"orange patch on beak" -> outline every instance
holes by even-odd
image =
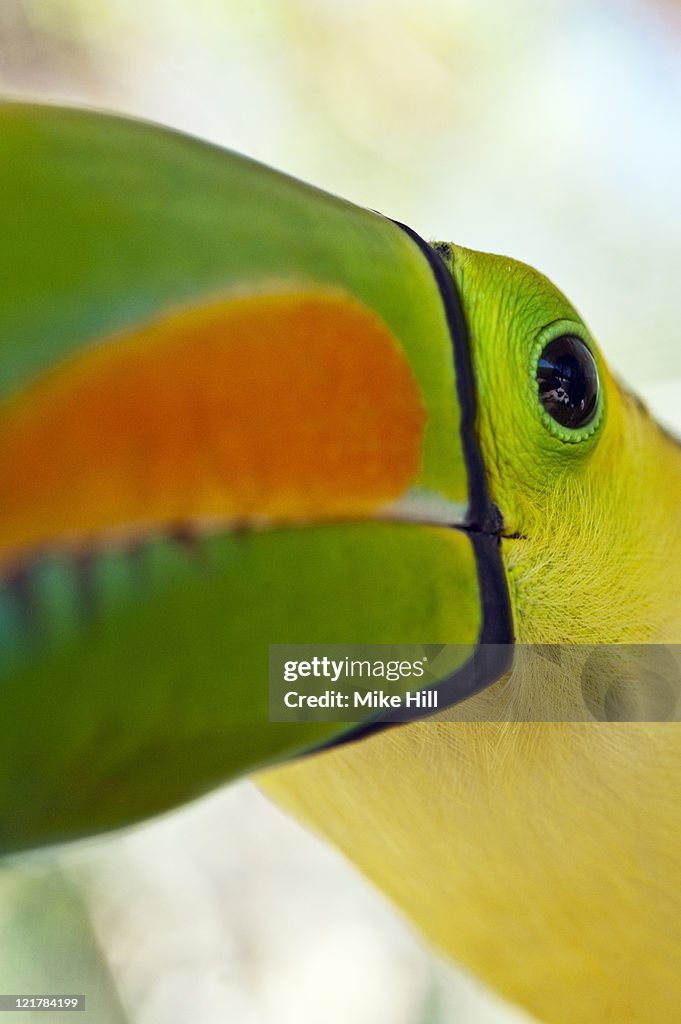
[[[397,341],[374,313],[341,292],[255,294],[192,309],[92,347],[56,367],[0,408],[0,557],[49,543],[75,543],[109,531],[142,529],[203,519],[224,522],[304,521],[363,516],[400,496],[419,474],[426,414],[416,379]]]

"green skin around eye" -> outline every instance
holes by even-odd
[[[602,387],[599,388],[596,406],[591,420],[584,427],[572,429],[563,426],[555,420],[538,399],[537,378],[537,369],[541,353],[550,342],[564,335],[574,335],[581,339],[594,357],[598,366],[598,359],[594,350],[594,345],[582,323],[574,320],[559,320],[548,325],[538,335],[531,349],[529,361],[529,391],[537,397],[538,412],[544,426],[563,442],[570,444],[580,444],[599,430],[604,413],[605,402]]]
[[[510,259],[451,246],[453,275],[463,297],[469,327],[478,399],[478,432],[485,459],[491,467],[503,467],[497,500],[506,521],[519,494],[544,490],[547,484],[569,468],[574,474],[595,449],[607,417],[607,371],[586,328],[571,304],[550,281],[533,269]],[[539,399],[536,375],[539,354],[550,340],[568,332],[582,338],[596,359],[601,383],[597,414],[589,425],[578,431],[562,427],[545,411]]]

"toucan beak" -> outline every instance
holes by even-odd
[[[0,176],[26,210],[42,205],[59,179],[61,204],[73,207],[67,233],[45,241],[71,271],[70,313],[48,279],[24,311],[28,354],[8,363],[6,397],[0,407],[0,698],[5,729],[0,758],[0,823],[4,852],[117,827],[166,809],[240,774],[355,735],[380,723],[370,709],[362,722],[269,720],[268,651],[270,644],[456,644],[470,652],[438,685],[451,703],[498,675],[469,656],[478,644],[510,639],[497,537],[486,529],[484,483],[472,438],[472,395],[456,293],[438,257],[407,230],[239,159],[144,126],[72,112],[13,107],[7,123],[10,157]],[[84,261],[81,249],[101,232],[93,196],[133,217],[119,179],[132,166],[141,177],[140,231],[159,233],[155,281],[137,283],[145,294],[168,294],[178,267],[161,242],[172,236],[195,277],[207,251],[224,245],[220,290],[210,281],[130,322],[127,263],[138,258],[134,234],[111,233],[99,252],[116,269],[103,306],[91,314],[77,303],[97,278],[97,256]],[[187,227],[184,207],[174,235],[167,223],[193,165],[200,165],[204,201],[219,197],[203,242],[183,249]],[[262,224],[263,176],[277,251],[276,274],[270,264],[271,248],[253,244],[243,203]],[[9,242],[38,276],[45,252],[32,256],[17,222]],[[90,192],[85,201],[74,175],[73,152],[87,148]],[[43,342],[51,319],[62,350]],[[144,160],[147,144],[157,145],[156,163]],[[166,205],[155,205],[161,188],[170,189]],[[314,229],[301,234],[300,209]],[[367,245],[382,262],[366,260]]]

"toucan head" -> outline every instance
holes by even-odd
[[[447,704],[473,697],[510,668],[513,640],[534,643],[668,639],[679,605],[678,587],[661,570],[679,538],[680,461],[673,443],[610,375],[590,334],[570,304],[545,278],[519,263],[443,244],[428,245],[410,229],[229,153],[148,124],[72,110],[9,104],[1,110],[2,237],[11,267],[0,288],[3,316],[0,349],[0,697],[5,728],[0,757],[0,848],[8,851],[117,827],[174,806],[238,774],[351,738],[382,724],[370,711],[361,723],[270,721],[266,686],[270,644],[450,644],[462,651],[460,661],[434,682]]]

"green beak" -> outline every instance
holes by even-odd
[[[6,852],[118,827],[169,808],[231,778],[382,726],[374,711],[362,723],[269,721],[267,678],[269,644],[462,644],[461,664],[436,683],[445,703],[462,699],[501,674],[504,659],[482,662],[479,645],[510,643],[511,627],[497,528],[473,431],[475,398],[464,319],[453,283],[438,255],[410,230],[230,153],[146,124],[78,111],[11,105],[0,109],[1,232],[10,270],[0,285],[0,494],[0,701],[4,727],[0,755],[0,850]]]

